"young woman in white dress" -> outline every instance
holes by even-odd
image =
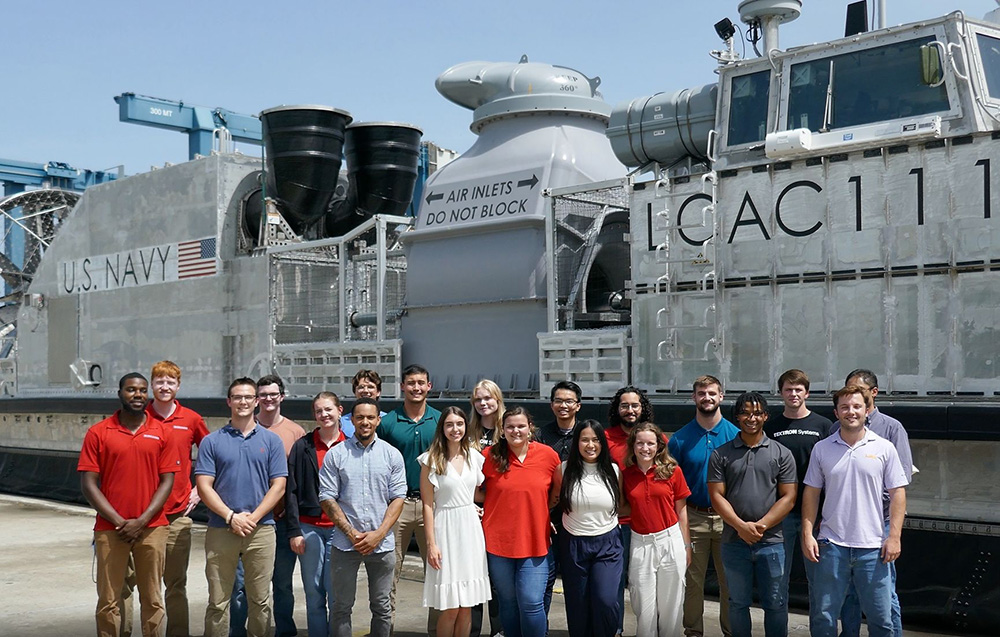
[[[469,447],[466,414],[458,407],[448,407],[442,413],[428,451],[418,457],[421,468],[421,492],[426,533],[428,569],[425,574],[423,605],[441,610],[436,627],[438,637],[467,636],[471,630],[471,608],[490,599],[490,593],[484,537],[474,497],[477,488],[483,481],[483,456]]]

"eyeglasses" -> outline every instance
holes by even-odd
[[[254,395],[230,395],[229,397],[231,401],[236,402],[248,403],[253,402],[258,398]]]
[[[263,400],[271,400],[276,399],[282,395],[280,392],[275,392],[271,393],[260,393],[257,397]]]
[[[628,411],[641,411],[642,409],[641,404],[635,404],[623,403],[619,405],[619,410]]]
[[[754,418],[761,419],[767,417],[767,412],[742,412],[737,415],[740,418],[752,419]]]
[[[554,399],[551,404],[558,406],[572,407],[580,403],[579,401],[573,400]]]

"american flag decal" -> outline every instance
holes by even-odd
[[[178,250],[177,264],[178,268],[178,279],[181,280],[205,276],[211,276],[217,274],[217,241],[215,237],[211,237],[193,241],[181,242],[177,244]]]

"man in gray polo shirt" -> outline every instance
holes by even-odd
[[[766,436],[762,428],[768,416],[766,398],[755,392],[746,392],[737,397],[734,410],[740,431],[738,436],[715,450],[710,458],[707,481],[712,505],[725,522],[721,551],[728,584],[730,624],[734,635],[750,635],[752,631],[750,612],[755,579],[763,613],[766,637],[784,637],[787,633],[787,585],[783,577],[785,557],[781,521],[793,507],[796,498],[797,480],[794,458],[787,448]]]
[[[866,427],[866,418],[873,403],[871,392],[866,387],[851,385],[838,390],[833,397],[840,428],[837,433],[817,443],[812,450],[804,485],[802,512],[802,545],[805,558],[816,564],[811,581],[810,631],[813,637],[836,637],[837,621],[850,583],[855,584],[871,637],[890,637],[894,632],[891,613],[892,582],[888,566],[901,554],[900,538],[905,510],[905,490],[908,480],[894,445]],[[882,494],[885,489],[890,495],[890,522],[886,533],[882,512]],[[812,535],[819,508],[820,492],[826,490],[818,539]]]

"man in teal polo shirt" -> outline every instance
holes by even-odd
[[[692,397],[697,409],[696,417],[669,438],[668,449],[681,468],[691,491],[687,504],[690,537],[692,546],[692,561],[687,569],[683,618],[684,631],[687,637],[704,635],[704,587],[709,558],[713,560],[718,578],[720,591],[720,623],[724,637],[730,637],[728,589],[721,555],[723,520],[711,505],[707,482],[709,461],[713,451],[736,437],[740,429],[723,417],[719,408],[724,397],[721,380],[705,374],[694,381]]]
[[[425,403],[432,386],[427,369],[417,365],[411,365],[403,369],[401,387],[404,399],[402,406],[384,415],[376,432],[379,438],[388,442],[400,451],[404,462],[407,486],[407,492],[402,511],[394,527],[396,560],[391,597],[391,606],[395,617],[396,587],[399,579],[406,550],[415,532],[420,553],[426,570],[426,543],[422,504],[420,494],[420,465],[416,458],[427,450],[433,438],[441,412]],[[436,612],[430,608],[428,616],[428,634],[436,635]]]

